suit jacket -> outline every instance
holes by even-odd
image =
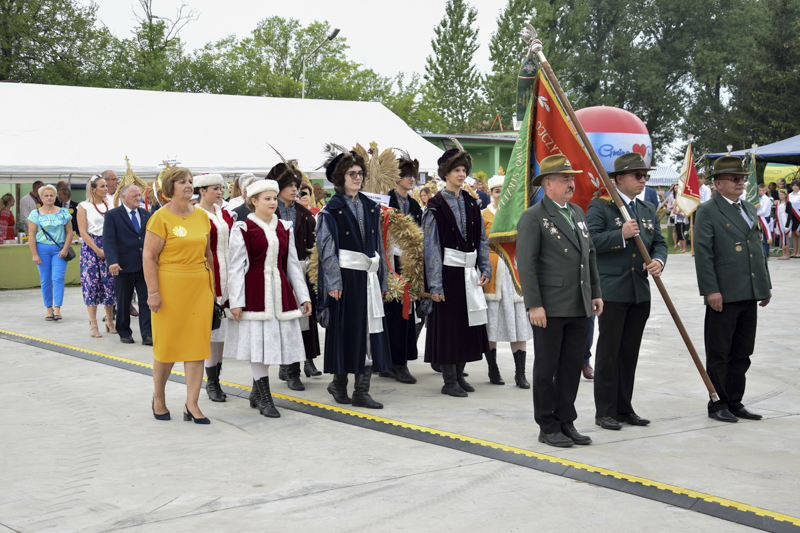
[[[711,200],[703,203],[697,208],[695,217],[696,229],[694,233],[695,266],[700,294],[704,296],[720,292],[723,298],[723,303],[770,298],[771,281],[763,244],[761,239],[762,231],[753,205],[746,201],[740,202],[748,217],[754,222],[751,229],[736,208],[719,194],[715,194]]]
[[[659,200],[658,195],[655,190],[650,187],[645,186],[645,201],[653,205],[654,208],[657,208],[659,204]]]
[[[249,214],[253,212],[253,211],[249,209],[245,203],[239,206],[232,211],[232,214],[235,222],[238,221],[242,221],[242,222],[246,221]]]
[[[548,317],[589,317],[591,313],[591,300],[602,297],[594,247],[590,238],[583,211],[575,204],[569,204],[577,231],[577,235],[559,212],[559,208],[548,196],[521,214],[517,229],[517,265],[523,292],[525,308],[544,307]]]
[[[134,229],[128,209],[123,205],[112,209],[106,213],[103,230],[103,247],[107,265],[119,264],[123,273],[137,272],[143,269],[142,255],[147,223],[151,215],[148,211],[140,207],[136,209],[140,220],[140,229],[138,233]]]
[[[72,217],[71,221],[74,235],[79,236],[78,224],[77,217],[77,213],[78,203],[71,200],[69,201],[68,205],[62,205],[61,201],[57,199],[55,205],[59,207],[64,207],[68,209],[68,211]]]
[[[596,198],[590,203],[586,216],[591,238],[597,253],[596,257],[604,302],[639,303],[651,300],[648,273],[643,267],[643,260],[633,238],[623,239],[621,227],[625,219],[612,200]],[[659,259],[665,266],[669,249],[662,234],[655,206],[648,202],[636,199],[640,236],[652,259]]]

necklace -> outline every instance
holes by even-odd
[[[105,216],[105,215],[108,211],[108,206],[105,201],[106,200],[103,200],[103,204],[105,208],[105,211],[100,211],[97,204],[92,201],[92,205],[93,204],[95,209],[101,216]]]

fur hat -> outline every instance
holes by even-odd
[[[414,176],[415,179],[418,178],[419,172],[419,162],[416,158],[412,160],[410,156],[407,152],[401,150],[397,150],[400,151],[400,156],[397,161],[401,178],[409,175]]]
[[[270,171],[266,177],[269,180],[273,180],[277,182],[281,190],[293,184],[299,189],[302,182],[299,171],[297,169],[294,161],[289,161],[288,164],[282,163],[276,164]]]
[[[193,187],[198,188],[202,187],[206,187],[214,185],[223,185],[224,183],[222,175],[218,174],[203,174],[198,176],[194,176],[193,181]]]
[[[365,175],[365,181],[368,170],[366,162],[360,155],[353,151],[348,151],[339,154],[328,163],[326,167],[326,178],[336,187],[344,187],[346,173],[352,166],[357,165],[361,167]]]
[[[465,166],[467,175],[471,172],[472,166],[472,157],[467,151],[453,148],[444,152],[442,156],[438,160],[438,174],[444,181],[448,173],[459,166]]]
[[[273,191],[277,193],[279,192],[279,186],[276,180],[269,179],[259,179],[249,185],[246,190],[248,198],[252,198],[263,192],[268,191]]]
[[[488,192],[497,187],[502,187],[504,184],[505,176],[501,175],[496,175],[488,180],[487,188]]]

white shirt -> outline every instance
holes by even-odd
[[[106,201],[106,202],[109,206],[113,208],[114,206],[114,194],[108,194],[107,192]]]
[[[740,205],[742,218],[743,218],[751,229],[753,225],[753,221],[749,217],[746,212],[741,203],[741,199],[737,202],[732,201],[723,195],[721,195],[730,205],[736,204]]]
[[[103,232],[104,219],[104,213],[108,210],[109,206],[107,203],[94,205],[92,202],[85,201],[78,204],[86,211],[87,230],[89,234],[97,236],[102,236]]]
[[[771,197],[767,195],[763,195],[759,199],[760,204],[757,210],[757,215],[761,217],[768,218],[771,216],[772,211],[773,201]]]
[[[699,194],[700,200],[701,203],[705,202],[711,199],[712,195],[711,190],[708,186],[704,184],[700,186]]]
[[[31,212],[37,209],[36,201],[30,194],[26,194],[19,202],[20,210],[20,217],[25,226],[23,231],[27,232],[28,219]]]

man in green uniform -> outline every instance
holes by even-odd
[[[518,223],[517,263],[524,300],[534,332],[533,397],[535,420],[540,427],[539,442],[558,447],[591,444],[591,439],[578,433],[573,423],[577,416],[574,405],[580,380],[584,349],[589,329],[589,318],[592,313],[601,316],[603,304],[593,245],[590,238],[584,214],[580,207],[570,203],[575,187],[574,174],[583,172],[574,170],[565,156],[555,155],[544,158],[540,164],[540,173],[532,181],[532,186],[543,186],[544,198],[522,214]]]
[[[744,180],[749,173],[740,157],[727,156],[717,159],[711,172],[717,192],[710,201],[701,204],[696,211],[695,262],[699,290],[706,303],[705,330],[706,369],[720,399],[716,402],[709,400],[708,409],[709,417],[723,422],[737,422],[739,418],[758,420],[761,416],[746,409],[742,402],[745,389],[745,377],[754,348],[757,324],[757,304],[763,307],[769,303],[771,296],[771,282],[755,206],[740,199],[744,189]]]
[[[604,429],[619,430],[622,422],[638,426],[648,425],[649,421],[638,416],[632,406],[632,399],[636,369],[643,332],[650,313],[650,288],[648,275],[659,277],[667,258],[668,248],[660,229],[660,222],[654,205],[636,198],[644,189],[650,169],[640,153],[627,153],[615,159],[615,171],[609,172],[630,218],[626,223],[623,215],[611,199],[597,198],[590,203],[586,216],[591,238],[597,253],[597,263],[604,303],[603,315],[599,318],[599,336],[597,344],[594,384],[596,412],[595,423]],[[638,233],[653,261],[646,266],[633,238]]]

